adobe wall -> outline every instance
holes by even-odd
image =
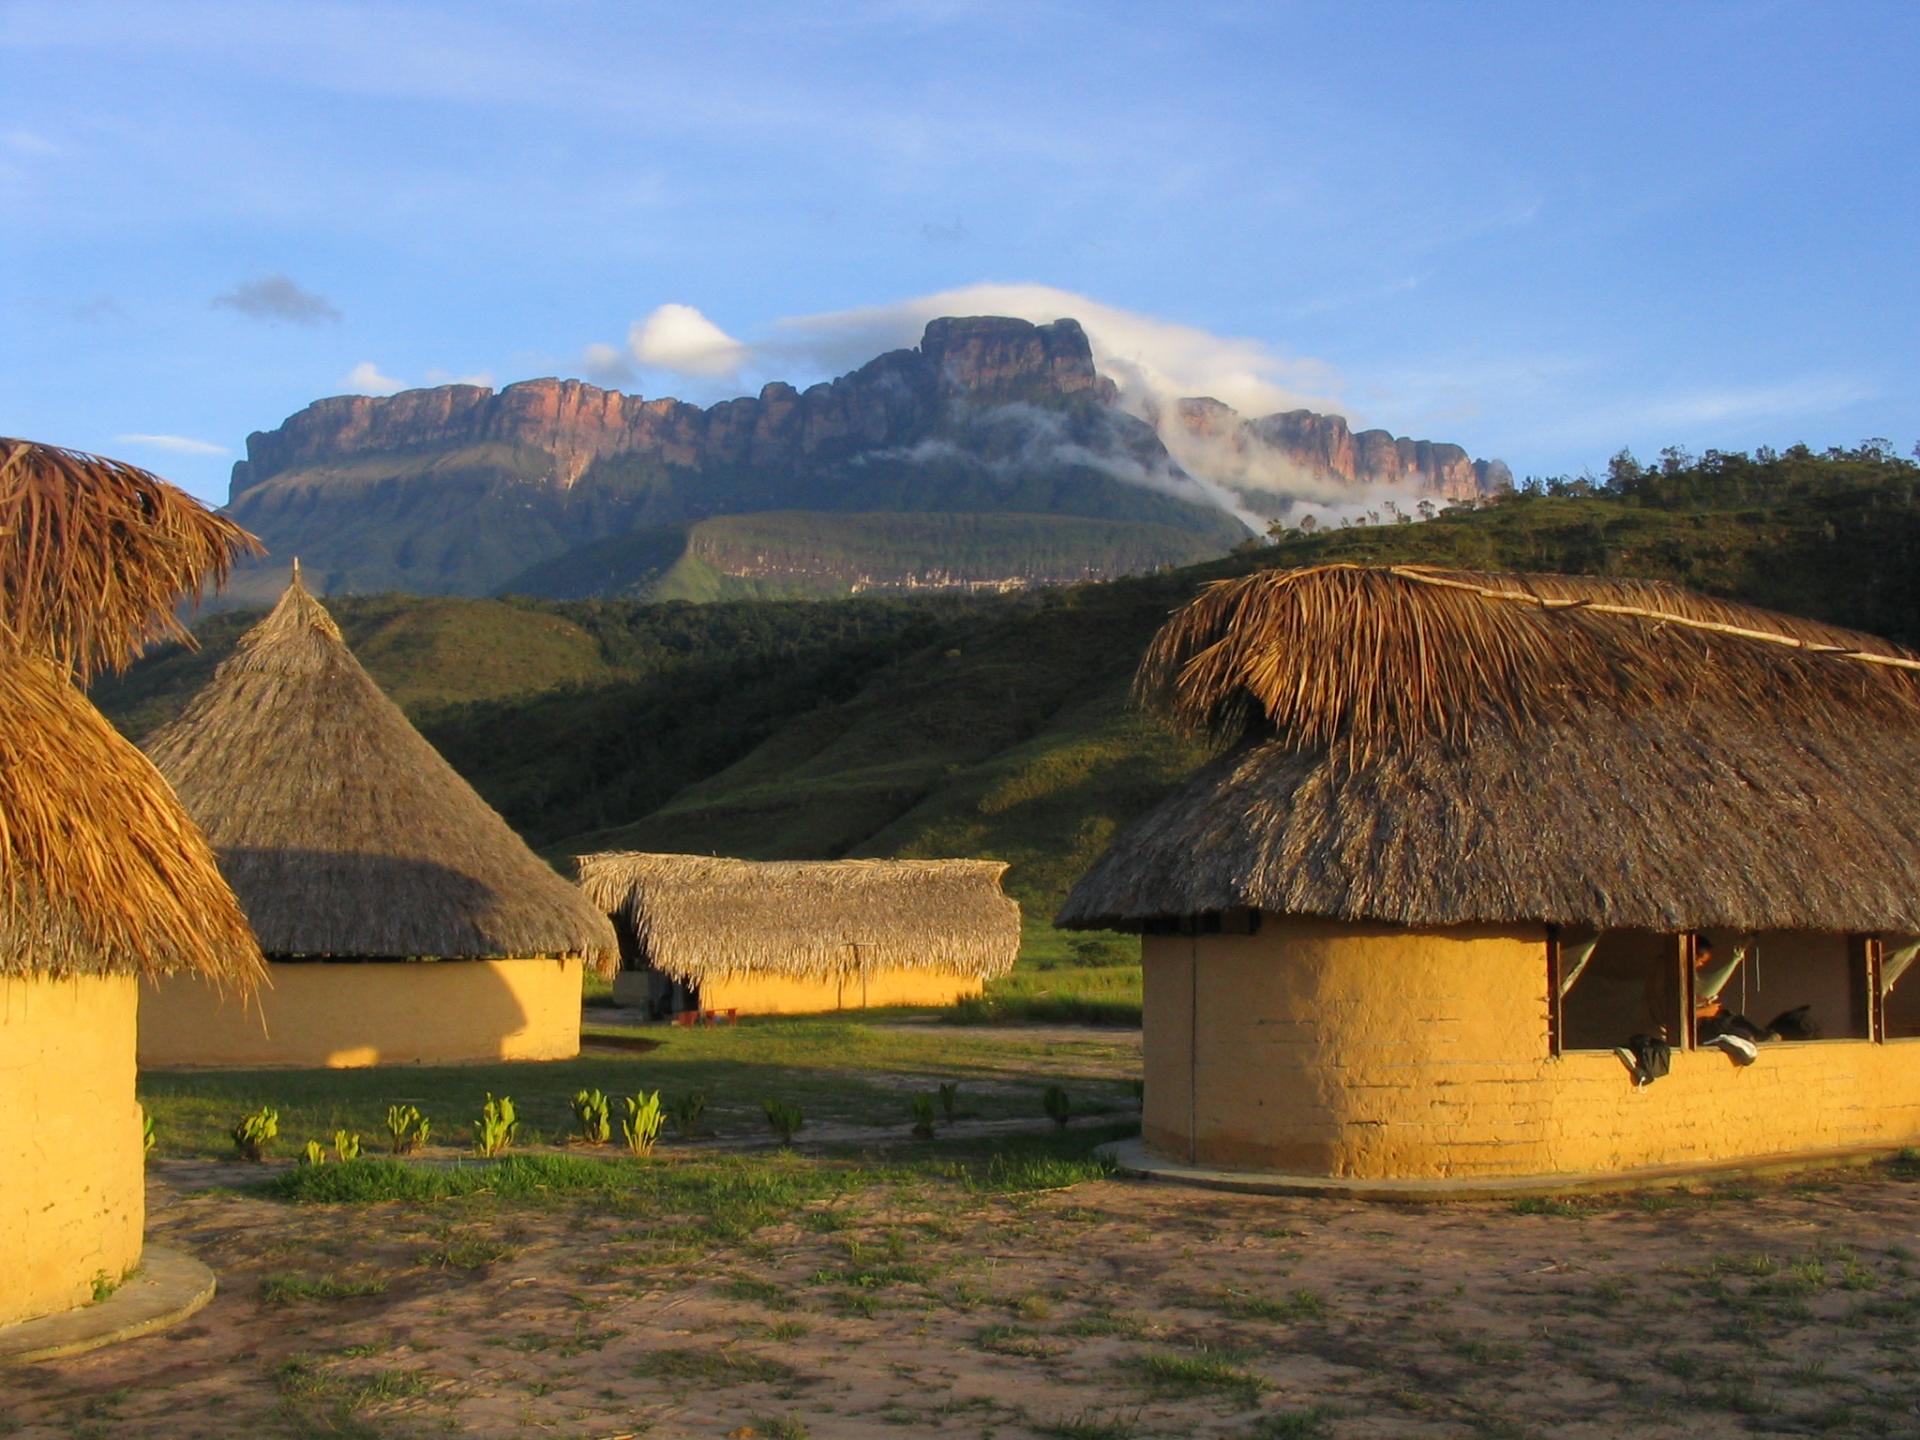
[[[889,1006],[947,1006],[964,997],[982,995],[985,985],[979,977],[915,970],[878,970],[866,976],[829,977],[817,980],[770,976],[737,976],[704,982],[698,991],[702,1010],[736,1009],[742,1014],[794,1014]]]
[[[575,959],[351,963],[269,962],[267,984],[248,1002],[197,978],[176,976],[140,987],[139,1062],[142,1067],[355,1067],[390,1064],[439,1064],[572,1058],[578,1054],[581,1016],[581,960]]]
[[[1765,1045],[1756,1064],[1740,1068],[1718,1051],[1674,1053],[1671,1075],[1637,1091],[1620,1060],[1606,1052],[1549,1055],[1544,935],[1538,928],[1423,931],[1267,916],[1255,936],[1145,936],[1145,1142],[1170,1158],[1224,1167],[1362,1179],[1595,1174],[1651,1165],[1704,1164],[1817,1150],[1901,1144],[1920,1137],[1920,1045],[1847,1041]]]
[[[98,1275],[116,1283],[139,1264],[144,1226],[144,1161],[140,1113],[135,1097],[135,1019],[138,983],[131,976],[61,979],[33,976],[0,979],[0,1326],[89,1303]]]

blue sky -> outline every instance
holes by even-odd
[[[1828,4],[917,4],[102,4],[0,0],[0,431],[121,455],[217,499],[246,437],[322,395],[483,376],[492,383],[564,373],[706,402],[778,377],[810,382],[912,337],[942,307],[1081,314],[1105,360],[1175,390],[1206,389],[1248,407],[1314,402],[1397,432],[1456,441],[1526,474],[1599,469],[1613,450],[1920,439],[1920,270],[1914,259],[1920,5]]]

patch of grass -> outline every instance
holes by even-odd
[[[480,1270],[517,1254],[517,1247],[486,1237],[467,1236],[456,1239],[439,1248],[423,1252],[417,1258],[419,1264],[430,1269]]]
[[[978,1348],[990,1353],[1037,1359],[1047,1358],[1063,1353],[1066,1347],[1058,1343],[1048,1341],[1029,1328],[1010,1325],[996,1324],[984,1327],[976,1333],[973,1344]]]
[[[721,1288],[721,1293],[728,1298],[744,1302],[755,1303],[777,1311],[791,1310],[797,1306],[797,1299],[786,1286],[753,1277],[736,1277],[727,1281]]]
[[[1330,1423],[1336,1412],[1326,1407],[1314,1406],[1305,1409],[1275,1412],[1261,1417],[1251,1433],[1256,1440],[1324,1440],[1332,1434]]]
[[[327,1301],[363,1297],[385,1293],[388,1283],[380,1276],[357,1280],[341,1279],[330,1273],[313,1279],[284,1271],[265,1276],[261,1282],[260,1297],[262,1303],[272,1305],[284,1304],[294,1301]]]
[[[1233,1362],[1224,1354],[1204,1345],[1189,1353],[1153,1352],[1139,1358],[1137,1365],[1151,1390],[1160,1395],[1182,1396],[1213,1393],[1229,1395],[1244,1404],[1252,1404],[1269,1385],[1265,1378]]]
[[[1280,1323],[1323,1323],[1330,1312],[1326,1300],[1316,1292],[1304,1289],[1296,1289],[1287,1295],[1276,1297],[1246,1296],[1228,1293],[1228,1308],[1234,1315]]]
[[[269,1106],[278,1111],[283,1135],[384,1134],[387,1108],[396,1102],[414,1105],[434,1122],[434,1142],[461,1149],[471,1144],[470,1122],[479,1095],[513,1093],[520,1123],[516,1146],[526,1149],[563,1142],[573,1127],[572,1097],[582,1089],[618,1096],[658,1090],[668,1100],[698,1092],[708,1098],[701,1129],[722,1135],[764,1135],[763,1096],[780,1095],[802,1110],[811,1124],[840,1123],[895,1127],[900,1115],[900,1076],[914,1076],[925,1089],[942,1080],[961,1086],[969,1111],[983,1119],[1032,1118],[1031,1101],[1012,1081],[1029,1082],[1046,1076],[1071,1085],[1081,1111],[1130,1107],[1136,1037],[1095,1032],[1069,1040],[894,1023],[904,1015],[878,1010],[854,1016],[745,1017],[737,1027],[661,1028],[657,1045],[646,1051],[591,1050],[578,1059],[542,1064],[536,1078],[517,1065],[427,1066],[397,1070],[141,1071],[139,1097],[165,1137],[168,1155],[218,1158],[232,1151],[227,1131],[235,1115]],[[603,1033],[632,1037],[589,1020],[584,1039]]]
[[[1587,1218],[1596,1208],[1594,1202],[1573,1197],[1557,1196],[1522,1196],[1512,1201],[1510,1207],[1512,1213],[1524,1215],[1541,1215],[1564,1218]]]
[[[1073,1415],[1035,1425],[1036,1433],[1054,1440],[1132,1440],[1141,1434],[1138,1411],[1130,1417],[1117,1412],[1097,1412],[1091,1409],[1085,1409]]]
[[[683,1386],[700,1385],[722,1386],[746,1383],[789,1383],[800,1379],[800,1372],[786,1363],[751,1352],[729,1349],[665,1348],[643,1353],[631,1369],[635,1376]]]

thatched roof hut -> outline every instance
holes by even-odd
[[[1265,572],[1211,586],[1156,636],[1138,677],[1141,696],[1189,730],[1211,733],[1231,748],[1167,802],[1124,832],[1069,896],[1060,923],[1109,926],[1242,909],[1424,926],[1527,920],[1608,928],[1920,929],[1920,660],[1879,638],[1696,595],[1658,582],[1344,566]]]
[[[235,559],[262,551],[251,535],[147,471],[105,458],[0,436],[0,647],[43,656],[84,679],[131,662],[153,639],[188,637],[178,618],[179,604],[223,583]]]
[[[152,736],[145,747],[212,840],[225,873],[269,956],[470,959],[576,956],[610,968],[617,952],[608,922],[529,848],[427,742],[352,656],[330,614],[301,584],[297,573],[276,608],[248,633],[178,719]]]
[[[246,989],[259,974],[259,953],[246,921],[216,866],[211,849],[154,766],[101,716],[53,663],[37,657],[0,656],[0,976],[160,975],[185,972]]]
[[[999,888],[1006,864],[987,860],[870,860],[763,862],[693,855],[608,852],[578,858],[581,888],[596,908],[623,920],[646,963],[682,985],[697,986],[744,976],[819,982],[850,971],[995,979],[1011,970],[1020,942],[1019,906]]]
[[[144,1227],[143,1150],[134,1082],[137,978],[186,975],[228,994],[247,994],[260,974],[260,952],[208,846],[156,769],[81,696],[72,681],[127,662],[147,636],[170,629],[176,600],[253,545],[250,537],[145,472],[44,446],[0,439],[0,1058],[0,1112],[26,1122],[0,1128],[0,1251],[11,1259],[0,1279],[0,1327],[83,1304],[103,1274],[117,1280],[139,1262]]]
[[[1226,752],[1122,835],[1068,895],[1059,923],[1143,931],[1147,1151],[1205,1165],[1396,1183],[1478,1176],[1567,1175],[1906,1142],[1920,1132],[1920,1064],[1886,1039],[1896,940],[1920,935],[1920,657],[1877,638],[1641,581],[1335,565],[1256,574],[1211,586],[1163,627],[1141,665],[1138,692],[1184,728],[1213,735]],[[1832,1042],[1773,1048],[1729,1090],[1727,1058],[1696,1033],[1707,931],[1756,956],[1740,981],[1761,1019],[1811,1000]],[[1638,1033],[1672,1040],[1672,1076],[1640,1093],[1614,1053]]]

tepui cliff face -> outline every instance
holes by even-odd
[[[1248,420],[1215,400],[1182,400],[1171,415],[1135,415],[1094,363],[1085,331],[1071,318],[1040,325],[995,316],[932,320],[916,348],[885,353],[849,374],[800,390],[782,381],[712,407],[622,393],[575,380],[537,379],[493,389],[470,385],[318,400],[270,431],[253,433],[232,477],[231,510],[280,556],[298,553],[319,582],[335,590],[401,589],[487,593],[577,547],[730,514],[782,511],[869,513],[1022,513],[1138,523],[1212,536],[1222,550],[1246,532],[1195,474],[1225,486],[1261,515],[1284,513],[1292,476],[1309,490],[1390,485],[1421,494],[1463,499],[1505,483],[1505,466],[1470,459],[1460,447],[1350,430],[1343,418],[1300,411]]]

